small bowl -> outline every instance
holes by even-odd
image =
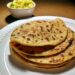
[[[7,7],[12,15],[13,16],[17,18],[23,18],[28,17],[33,15],[36,4],[35,2],[34,5],[32,8],[24,9],[26,8],[23,9],[11,8],[10,7],[11,2],[10,1],[7,5]]]

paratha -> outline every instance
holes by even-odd
[[[40,21],[36,21],[36,24],[34,20],[34,22],[30,22],[27,26],[27,24],[22,25],[13,31],[11,35],[11,41],[15,41],[23,45],[30,46],[44,46],[49,45],[54,46],[62,42],[66,39],[67,35],[67,29],[64,22],[63,21],[59,19],[56,19],[52,21],[42,21],[44,22]]]
[[[35,54],[37,53],[33,54],[29,54],[24,51],[24,50],[28,48],[24,48],[23,45],[19,46],[21,45],[16,45],[17,43],[14,44],[13,42],[9,43],[12,45],[10,46],[15,48],[17,52],[24,54],[29,57],[40,57],[38,58],[43,57],[47,57],[55,55],[61,53],[59,52],[63,52],[71,43],[73,39],[73,33],[68,27],[68,34],[66,40],[60,44],[56,46],[52,49],[46,50],[47,51],[42,50],[45,52],[39,53]],[[21,47],[21,48],[20,49],[20,47]]]

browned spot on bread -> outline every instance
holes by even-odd
[[[29,37],[34,37],[36,35],[32,34],[28,34]]]
[[[41,26],[40,25],[41,31],[43,31],[43,27]]]
[[[62,31],[59,31],[59,33],[62,33]]]
[[[63,36],[60,37],[63,38]]]
[[[26,23],[28,25],[32,25],[30,23]]]
[[[20,26],[20,28],[23,28],[23,26]]]
[[[46,37],[45,39],[48,41],[49,41],[49,38]]]
[[[30,41],[30,38],[27,38],[28,41]]]
[[[52,36],[53,40],[55,40],[55,38],[56,37]]]
[[[10,35],[13,36],[15,36],[15,34]]]
[[[70,51],[68,54],[68,55],[72,56],[73,55]]]
[[[17,32],[17,34],[20,34],[20,32]]]
[[[50,32],[50,29],[47,29],[48,32]]]
[[[25,36],[21,36],[24,38],[25,38]]]
[[[49,27],[49,25],[46,25],[46,27]]]

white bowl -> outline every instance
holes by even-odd
[[[9,10],[12,15],[13,16],[17,18],[23,18],[28,17],[33,15],[36,4],[33,4],[35,5],[31,8],[27,9],[23,8],[25,9],[20,9],[14,8],[16,9],[10,8],[10,6],[11,2],[10,1],[7,5],[7,6]]]

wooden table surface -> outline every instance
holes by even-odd
[[[53,0],[37,0],[35,1],[37,5],[35,11],[33,15],[36,16],[61,16],[69,18],[75,19],[75,6],[72,1],[71,3],[71,0],[69,1],[64,1],[64,2],[61,0],[62,1],[55,0],[51,1]],[[0,0],[0,29],[12,22],[17,20],[19,20],[11,16],[11,14],[8,10],[6,6],[6,4],[11,0]]]

